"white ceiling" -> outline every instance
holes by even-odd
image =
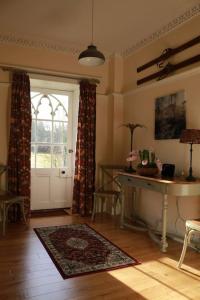
[[[91,42],[92,19],[91,15],[92,7],[92,0],[0,0],[0,42],[7,43],[17,43],[26,46],[46,47],[58,50],[70,51],[76,54],[87,47]],[[200,16],[200,0],[94,0],[94,43],[98,49],[106,54],[118,53],[125,55],[156,38],[180,25],[193,17]]]

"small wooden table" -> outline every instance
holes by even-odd
[[[159,245],[160,244],[162,252],[166,252],[168,247],[167,238],[167,221],[168,199],[168,195],[179,196],[200,196],[200,179],[193,182],[189,182],[177,177],[172,180],[162,179],[158,177],[148,177],[122,172],[118,172],[118,180],[122,187],[122,202],[121,223],[121,227],[127,226],[130,227],[135,227],[124,222],[124,205],[125,201],[124,192],[124,187],[127,186],[133,186],[131,187],[146,189],[158,192],[163,195],[162,202],[162,225],[161,240],[158,240]]]

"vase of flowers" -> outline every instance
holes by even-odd
[[[158,165],[158,161],[156,160],[155,153],[154,151],[150,151],[146,149],[142,150],[140,150],[139,153],[140,162],[137,167],[137,170],[136,170],[139,175],[146,176],[155,176],[159,171]]]
[[[141,150],[137,151],[135,150],[131,152],[128,159],[127,158],[128,162],[130,160],[135,161],[139,159],[140,161],[137,166],[136,170],[137,174],[138,174],[142,176],[154,176],[159,173],[162,169],[162,164],[160,160],[158,159],[156,159],[155,152],[150,150],[144,149],[145,150]]]

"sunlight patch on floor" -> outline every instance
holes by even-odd
[[[173,266],[167,264],[171,261],[167,258],[162,261],[152,261],[144,263],[133,267],[129,267],[124,269],[120,269],[108,272],[112,276],[127,286],[134,291],[140,294],[144,299],[165,300],[169,300],[173,299],[178,300],[188,300],[195,299],[191,297],[191,284],[194,290],[198,288],[200,284],[200,280],[190,277],[189,286],[188,288],[188,275],[183,272],[180,272],[175,266],[175,262]],[[176,276],[176,280],[174,280],[174,275]]]
[[[163,257],[165,258],[161,258],[158,260],[159,262],[169,266],[175,268],[180,272],[185,272],[185,275],[192,276],[190,277],[198,278],[200,282],[200,274],[199,265],[195,268],[192,267],[184,263],[182,265],[181,269],[179,269],[177,268],[178,264],[178,261],[168,257]]]

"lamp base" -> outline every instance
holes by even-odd
[[[188,181],[196,181],[196,178],[191,175],[187,176],[185,179]]]
[[[137,171],[131,166],[127,167],[125,167],[124,171],[125,169],[125,172],[129,173],[133,173]]]

